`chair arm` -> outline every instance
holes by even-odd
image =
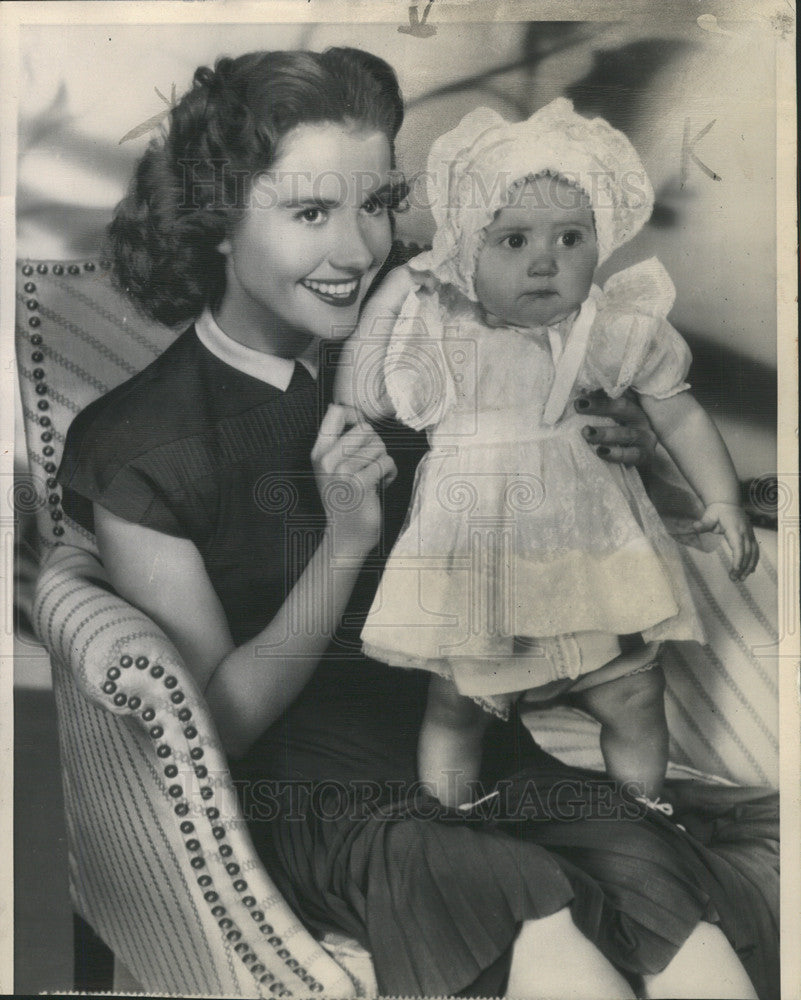
[[[70,545],[60,545],[46,554],[36,585],[32,616],[35,633],[51,655],[69,666],[75,681],[85,696],[99,705],[120,715],[131,714],[125,705],[116,705],[104,688],[108,683],[107,671],[115,665],[128,646],[134,646],[153,662],[169,663],[171,668],[183,674],[186,670],[172,644],[152,620],[115,593],[98,558],[90,551]]]
[[[84,695],[133,727],[139,742],[146,747],[154,775],[164,775],[153,785],[175,834],[178,856],[188,884],[195,885],[200,901],[253,978],[254,994],[281,996],[324,994],[345,998],[357,994],[358,986],[301,925],[277,890],[254,850],[214,724],[200,691],[171,642],[152,620],[112,592],[99,559],[88,551],[63,544],[50,552],[40,574],[34,606],[34,626],[53,657],[66,665]]]

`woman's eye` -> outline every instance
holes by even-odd
[[[386,209],[386,205],[378,197],[367,199],[363,206],[363,210],[367,215],[376,216],[382,214]]]
[[[300,211],[296,217],[301,220],[310,224],[320,224],[325,221],[326,215],[325,211],[323,209],[316,207],[309,207]]]
[[[525,238],[521,233],[514,233],[507,236],[504,241],[509,248],[514,249],[520,249],[527,244]]]
[[[561,234],[559,240],[562,245],[569,248],[579,245],[583,239],[583,235],[578,231],[568,231]]]

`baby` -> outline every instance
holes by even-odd
[[[419,746],[419,773],[448,807],[467,804],[480,769],[482,740],[490,712],[505,717],[521,692],[540,702],[564,696],[600,721],[602,754],[610,777],[635,786],[650,805],[659,794],[666,770],[668,741],[658,643],[665,639],[704,641],[678,552],[633,469],[605,462],[588,447],[581,428],[606,421],[577,413],[587,393],[601,389],[613,398],[633,389],[658,436],[706,507],[696,530],[723,532],[731,552],[733,578],[740,579],[755,569],[758,547],[743,508],[735,469],[715,425],[688,391],[689,349],[666,318],[675,300],[672,281],[655,257],[618,273],[601,289],[592,283],[597,266],[642,228],[653,210],[653,191],[638,156],[625,136],[600,119],[586,120],[561,98],[516,125],[486,108],[477,109],[434,143],[428,162],[428,193],[437,228],[432,248],[389,276],[366,307],[350,344],[352,367],[340,369],[339,396],[374,419],[392,415],[415,429],[426,429],[431,449],[421,463],[407,522],[389,558],[362,636],[366,654],[394,666],[425,669],[433,674]]]

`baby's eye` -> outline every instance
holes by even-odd
[[[327,214],[324,209],[317,207],[309,207],[301,210],[295,217],[300,220],[313,225],[320,225],[326,220]]]
[[[520,249],[526,245],[526,240],[524,235],[520,233],[511,233],[502,242],[512,249]]]
[[[566,231],[560,235],[559,242],[564,246],[569,248],[579,245],[583,240],[583,234],[579,231]]]

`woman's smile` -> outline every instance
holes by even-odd
[[[361,281],[360,279],[339,280],[335,279],[329,280],[321,280],[305,279],[300,282],[304,287],[324,301],[335,306],[349,306],[354,304],[358,298]]]

